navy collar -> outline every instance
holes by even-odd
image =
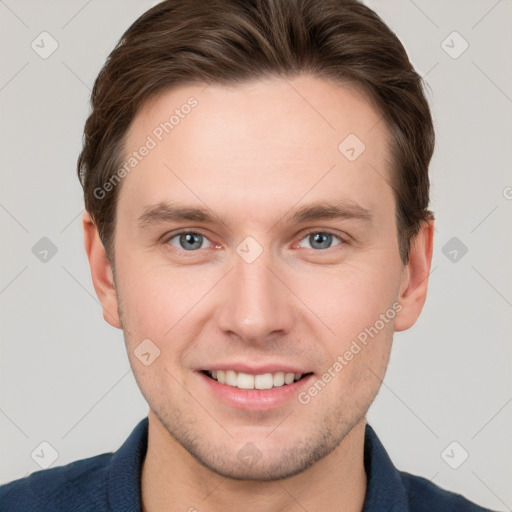
[[[116,451],[111,459],[109,466],[107,480],[107,490],[110,509],[114,512],[142,512],[140,486],[140,479],[142,467],[147,450],[148,432],[148,416],[139,422],[123,445]]]
[[[377,511],[382,512],[404,512],[409,511],[408,499],[400,473],[395,467],[389,457],[384,447],[371,426],[366,424],[365,432],[364,453],[364,464],[367,477],[367,485],[366,496],[362,512],[373,512]]]
[[[143,462],[147,451],[148,429],[148,417],[140,421],[128,438],[112,457],[109,466],[107,480],[108,497],[111,510],[117,512],[141,512],[140,478]],[[407,497],[400,473],[393,465],[386,451],[371,426],[367,424],[365,428],[364,461],[365,470],[367,475],[367,487],[365,503],[362,512],[405,512],[409,510]]]

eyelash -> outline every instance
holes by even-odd
[[[313,249],[305,248],[315,252],[320,253],[326,252],[336,247],[349,244],[348,240],[343,238],[339,235],[329,230],[312,229],[304,234],[303,233],[302,237],[297,241],[300,242],[306,238],[313,234],[327,234],[339,239],[340,243],[334,246],[330,247],[326,249]],[[165,236],[162,243],[172,249],[176,249],[181,252],[191,256],[200,251],[200,249],[189,251],[172,246],[169,243],[171,240],[183,234],[195,234],[200,235],[211,242],[207,236],[198,231],[190,229],[185,229],[173,233],[168,236]]]

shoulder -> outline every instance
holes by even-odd
[[[21,511],[28,512],[73,510],[78,512],[82,511],[99,510],[107,508],[107,483],[109,463],[112,457],[112,452],[76,461],[63,466],[37,471],[25,477],[0,486],[0,500],[2,512]]]
[[[434,510],[437,512],[457,512],[461,511],[468,512],[493,512],[488,509],[483,508],[470,501],[459,494],[445,490],[425,478],[401,471],[400,473],[408,498],[411,512],[430,512]]]
[[[364,460],[365,468],[368,478],[367,493],[364,512],[387,510],[409,512],[493,512],[470,501],[461,495],[441,488],[427,479],[404,471],[400,471],[396,468],[372,427],[367,423],[365,434]]]

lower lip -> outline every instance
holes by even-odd
[[[303,387],[307,386],[314,375],[312,374],[290,384],[265,390],[249,389],[242,389],[224,384],[217,381],[198,371],[199,375],[213,393],[223,402],[231,407],[247,410],[264,410],[278,408],[295,398]]]

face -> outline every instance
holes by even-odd
[[[376,394],[387,365],[395,325],[401,306],[399,301],[403,272],[398,250],[393,191],[389,185],[388,132],[373,106],[357,91],[307,75],[286,81],[276,78],[231,87],[195,85],[164,92],[138,113],[128,133],[127,158],[137,152],[137,162],[124,178],[117,207],[115,249],[117,305],[133,372],[155,418],[200,463],[220,475],[237,479],[274,480],[299,473],[335,450],[345,437],[363,418]]]

